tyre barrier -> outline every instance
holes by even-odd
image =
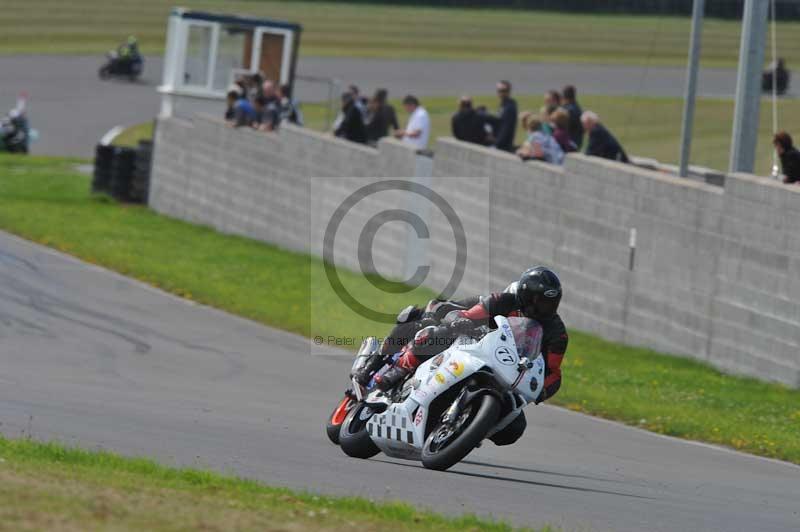
[[[115,147],[109,145],[97,144],[96,151],[94,169],[91,190],[94,193],[110,193],[111,172],[111,168],[114,157],[114,153]]]
[[[128,201],[130,196],[130,190],[132,178],[136,160],[136,150],[132,148],[122,147],[116,147],[114,155],[114,159],[112,163],[110,192],[112,197],[120,201]]]
[[[153,146],[152,141],[140,141],[139,146],[135,148],[98,144],[96,148],[95,164],[91,189],[92,193],[102,193],[109,194],[118,201],[138,203],[147,203],[150,173]]]
[[[153,145],[152,141],[146,140],[141,140],[139,144],[129,192],[130,201],[141,203],[147,203],[150,177]]]

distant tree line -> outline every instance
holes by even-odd
[[[434,7],[495,7],[517,9],[544,10],[565,12],[667,15],[691,15],[693,0],[494,0],[490,1],[466,0],[318,0],[331,2],[346,3],[412,5]],[[741,18],[744,0],[706,0],[705,13],[707,17],[728,18]],[[776,0],[776,11],[778,20],[800,20],[800,0]]]

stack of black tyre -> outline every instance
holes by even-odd
[[[114,146],[98,144],[96,148],[96,152],[93,177],[91,188],[92,192],[97,193],[110,193],[111,174],[115,148]]]
[[[129,190],[129,199],[134,202],[141,203],[147,203],[150,177],[151,160],[152,154],[153,142],[149,140],[140,140],[139,142],[134,169]]]
[[[147,203],[148,195],[152,149],[152,141],[140,141],[138,148],[122,147],[98,144],[96,151],[94,173],[91,188],[92,192],[108,194],[119,201],[138,203]]]
[[[111,196],[120,201],[129,201],[131,184],[136,162],[137,154],[136,149],[127,147],[116,147],[112,164],[110,191]]]

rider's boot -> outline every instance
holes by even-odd
[[[405,348],[403,353],[397,361],[395,365],[388,370],[382,375],[375,378],[379,390],[386,391],[390,390],[403,380],[406,376],[413,372],[421,363],[418,358],[414,355],[413,348],[409,346]]]

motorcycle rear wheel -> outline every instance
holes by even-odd
[[[363,419],[362,413],[367,406],[363,403],[358,403],[348,414],[341,426],[339,437],[339,444],[345,454],[352,457],[366,459],[376,455],[380,452],[379,448],[375,445],[367,431],[367,422],[370,418]]]
[[[499,400],[492,395],[486,394],[477,398],[465,407],[466,418],[455,430],[441,423],[435,426],[426,440],[422,450],[422,462],[425,468],[443,471],[458,463],[470,453],[485,437],[498,421],[501,409]]]

